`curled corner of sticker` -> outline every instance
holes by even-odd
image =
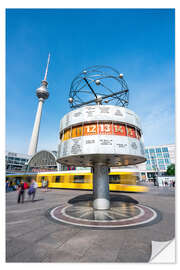
[[[151,257],[149,261],[151,263],[175,263],[175,239],[173,239],[169,241],[160,241],[162,242],[156,241],[152,241],[152,252]]]

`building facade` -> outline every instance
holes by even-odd
[[[57,152],[55,151],[51,151],[51,152],[46,150],[42,150],[34,154],[29,160],[26,169],[27,172],[37,172],[52,171],[56,171],[60,170],[60,166],[56,161],[57,156]]]
[[[150,180],[154,178],[157,174],[165,175],[167,168],[170,164],[175,164],[175,144],[169,144],[165,145],[151,146],[145,147],[145,153],[147,160],[146,162],[138,165],[139,170],[141,175],[141,179],[144,180]]]
[[[30,157],[29,155],[17,153],[11,152],[6,152],[5,158],[6,166],[6,173],[10,173],[19,172],[23,171],[26,166],[27,162],[29,161]]]
[[[27,171],[35,172],[46,171],[51,171],[82,170],[86,170],[91,168],[89,167],[84,167],[64,166],[56,162],[57,155],[57,151],[48,151],[44,150],[40,151],[33,156],[29,156],[29,155],[10,152],[6,152],[6,173],[13,173]],[[140,180],[153,180],[157,174],[161,175],[165,175],[167,168],[170,164],[175,164],[175,144],[169,144],[167,145],[151,146],[145,147],[145,153],[147,161],[138,165],[134,166],[128,166],[127,165],[128,169],[132,167],[134,171],[139,172]],[[119,169],[118,167],[113,169]]]

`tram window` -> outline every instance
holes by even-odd
[[[109,175],[109,183],[116,184],[120,183],[120,175]]]
[[[84,175],[75,175],[74,178],[74,183],[84,183]]]
[[[57,176],[52,176],[52,180],[50,180],[54,183],[63,183],[64,181],[64,176],[60,175],[55,175]]]
[[[58,183],[60,182],[60,176],[56,176],[55,182]]]

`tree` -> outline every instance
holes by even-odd
[[[167,173],[166,171],[167,175],[171,176],[175,176],[175,164],[172,164],[167,167]]]

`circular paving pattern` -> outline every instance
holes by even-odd
[[[134,227],[138,226],[147,225],[156,219],[158,215],[157,215],[156,211],[149,207],[143,205],[131,203],[123,202],[111,202],[111,208],[108,210],[94,210],[92,206],[92,201],[86,202],[88,201],[81,201],[72,205],[67,203],[56,207],[51,210],[50,213],[51,218],[57,221],[73,225],[94,228],[103,228],[101,229],[110,228],[110,229],[117,228],[121,228]]]

